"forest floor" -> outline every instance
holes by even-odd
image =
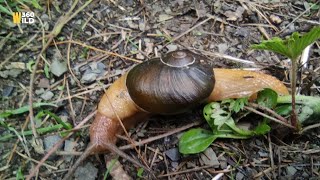
[[[75,1],[73,10],[73,1],[41,1],[38,5],[36,0],[31,2],[25,1],[0,1],[0,51],[0,113],[7,110],[18,109],[12,115],[0,117],[0,179],[17,179],[33,174],[41,179],[61,179],[89,144],[89,128],[99,101],[104,92],[112,83],[135,64],[178,49],[187,49],[208,57],[216,68],[230,68],[260,71],[275,76],[290,88],[290,61],[284,57],[267,51],[250,49],[251,45],[276,36],[283,38],[295,32],[303,33],[320,24],[320,4],[314,0],[304,1],[212,0],[199,1],[177,0],[129,0],[117,1],[113,0]],[[121,173],[136,179],[210,179],[222,174],[222,179],[320,179],[320,128],[315,128],[300,134],[289,132],[282,134],[272,131],[265,135],[243,140],[231,139],[216,139],[204,153],[189,155],[181,155],[178,150],[179,138],[184,131],[191,127],[209,128],[202,115],[202,106],[183,114],[171,116],[153,116],[129,131],[130,138],[138,142],[154,137],[159,137],[153,141],[143,144],[136,149],[126,149],[126,153],[138,160],[144,159],[151,171],[146,171],[119,157]],[[319,68],[320,47],[318,41],[310,49],[308,61],[298,68],[298,93],[311,96],[319,96]],[[76,179],[101,179],[105,176],[110,179],[115,175],[107,170],[105,159],[110,163],[110,155],[90,156],[74,173]],[[13,24],[12,17],[7,12],[34,12],[34,23]],[[66,134],[67,125],[62,122],[68,122],[74,127],[80,127],[76,133],[62,141]],[[49,154],[50,156],[37,171],[39,161]],[[128,145],[123,135],[117,146]],[[248,119],[263,120],[262,116],[252,116]],[[63,142],[56,150],[52,148],[59,141]],[[42,107],[30,108],[31,102]],[[78,13],[72,16],[79,9]]]

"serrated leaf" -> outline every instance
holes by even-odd
[[[244,106],[248,104],[248,97],[244,97],[246,98],[240,98],[235,100],[234,102],[234,106],[232,108],[232,112],[233,110],[236,114],[237,113],[241,110],[243,110]]]
[[[284,40],[278,37],[275,37],[270,40],[264,41],[263,41],[259,44],[255,44],[251,46],[251,48],[256,49],[267,50],[281,54],[293,60],[297,58],[307,46],[311,44],[320,38],[320,26],[312,28],[307,34],[301,35],[297,32],[293,33],[290,37]]]
[[[205,118],[212,130],[216,130],[217,129],[219,130],[226,121],[231,118],[231,113],[226,111],[225,110],[221,108],[220,103],[216,102],[211,102],[213,103],[210,103],[204,107],[204,116]]]
[[[181,137],[179,143],[179,149],[180,153],[185,154],[193,154],[201,152],[208,148],[211,144],[217,137],[214,135],[213,135],[211,131],[209,131],[199,128],[194,128],[196,129],[192,129],[184,133]]]
[[[267,88],[263,90],[259,92],[258,91],[258,95],[257,100],[256,100],[259,105],[270,108],[274,108],[277,104],[277,101],[278,95],[274,90]]]

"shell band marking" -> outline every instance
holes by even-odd
[[[194,62],[195,64],[195,60],[196,60],[194,56],[193,57],[193,61],[185,65],[178,66],[167,63],[162,60],[162,57],[160,57],[160,61],[164,64],[170,67],[176,67],[177,68],[186,67],[193,64]]]

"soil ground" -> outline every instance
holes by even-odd
[[[35,12],[34,24],[13,24],[12,17],[0,10],[0,94],[1,99],[0,111],[20,108],[30,103],[29,93],[32,93],[32,103],[46,102],[58,105],[34,108],[32,114],[25,112],[0,119],[1,123],[0,130],[1,137],[0,146],[0,179],[18,179],[28,175],[34,171],[40,160],[47,154],[51,154],[36,174],[39,179],[61,179],[89,143],[89,128],[92,118],[76,133],[65,141],[57,150],[51,151],[54,144],[64,137],[59,133],[66,129],[59,127],[50,131],[49,127],[60,124],[47,114],[41,116],[39,112],[49,111],[75,127],[95,111],[104,89],[109,87],[112,83],[135,64],[177,49],[188,49],[208,57],[215,67],[234,68],[263,71],[280,79],[289,89],[290,83],[289,72],[290,62],[283,56],[265,51],[250,50],[250,45],[276,36],[285,37],[296,31],[303,33],[320,24],[320,8],[316,1],[282,1],[210,0],[198,1],[178,0],[172,1],[162,0],[94,0],[70,20],[62,19],[65,23],[59,34],[50,34],[54,27],[72,7],[72,1],[39,1],[40,8],[28,1],[16,4],[10,1],[0,1],[0,5],[11,11]],[[134,150],[125,150],[127,154],[139,160],[144,159],[151,168],[151,173],[143,170],[119,157],[121,174],[126,174],[135,179],[210,179],[223,172],[222,179],[320,179],[320,128],[315,128],[303,134],[286,133],[286,137],[274,131],[266,135],[245,140],[217,139],[204,154],[182,156],[177,150],[179,139],[183,131],[146,143]],[[174,131],[195,121],[200,121],[200,127],[208,128],[202,115],[202,106],[184,114],[172,116],[153,116],[128,132],[133,140],[139,141]],[[319,65],[320,49],[318,41],[311,48],[308,61],[299,67],[298,90],[301,95],[319,96]],[[100,155],[89,157],[75,172],[76,179],[102,179],[107,172],[105,160],[113,157]],[[53,40],[41,55],[41,51],[45,46],[47,35],[54,35]],[[45,128],[44,133],[32,132],[32,125],[36,128]],[[80,0],[73,11],[84,5],[87,1]],[[250,116],[249,120],[263,119],[259,116]],[[118,145],[123,146],[129,143],[122,139]],[[39,59],[35,72],[31,67]],[[32,133],[23,135],[14,136],[23,131]],[[202,158],[210,156],[210,162],[204,162]],[[35,116],[33,125],[29,122],[31,117]]]

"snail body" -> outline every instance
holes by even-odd
[[[216,101],[231,98],[239,98],[253,95],[264,88],[271,88],[281,95],[289,94],[287,88],[277,79],[269,75],[260,73],[242,70],[218,69],[214,69],[206,63],[207,61],[205,57],[193,53],[187,50],[179,50],[168,53],[165,57],[152,59],[142,63],[134,67],[113,83],[105,93],[99,103],[97,115],[90,128],[90,144],[84,153],[69,171],[65,178],[68,179],[79,164],[89,155],[93,153],[100,153],[108,151],[112,151],[129,160],[137,164],[139,164],[120,150],[116,148],[117,134],[122,134],[124,130],[121,124],[127,129],[134,126],[138,122],[143,120],[151,114],[175,114],[184,112],[204,102]]]

